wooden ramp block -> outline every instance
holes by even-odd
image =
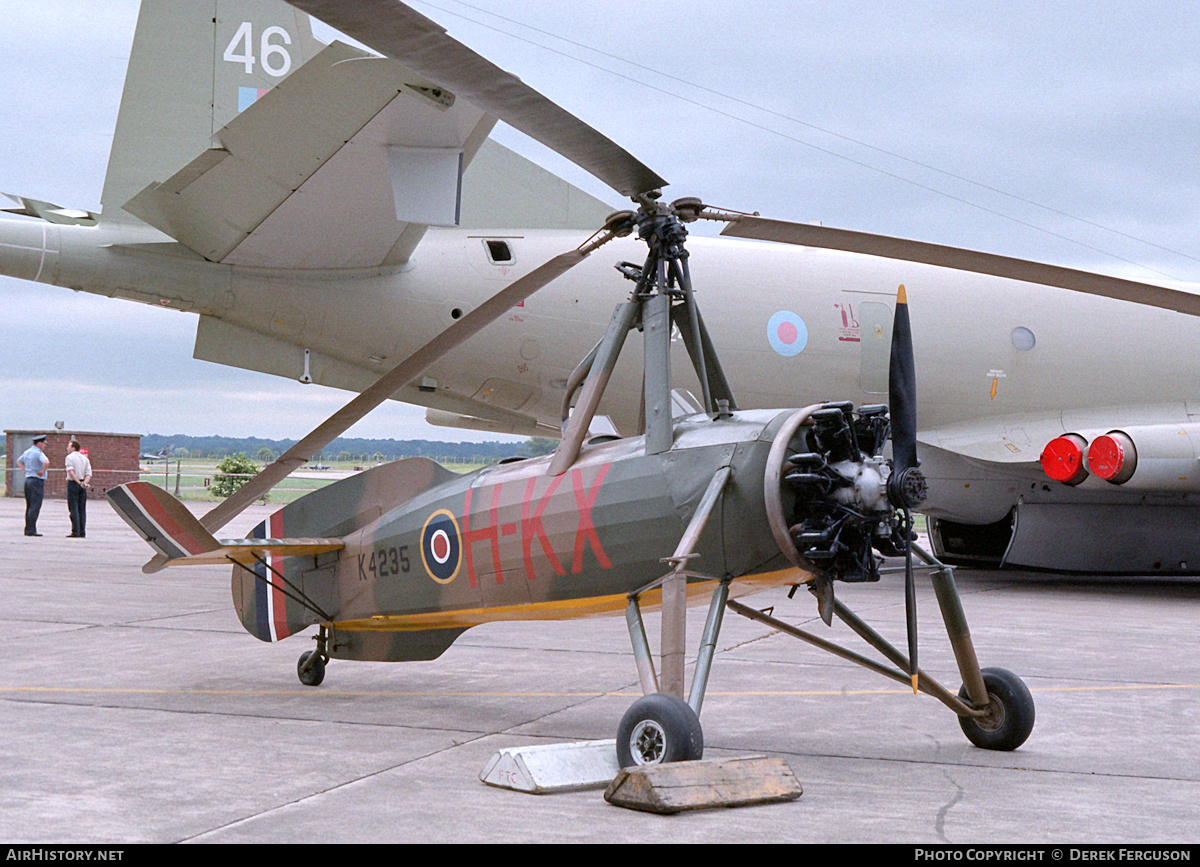
[[[605,800],[615,805],[643,811],[667,814],[717,807],[731,807],[796,800],[802,793],[802,788],[788,765],[781,760],[757,757],[673,763],[622,769],[605,792]]]

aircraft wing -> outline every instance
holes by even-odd
[[[405,262],[429,225],[453,225],[458,222],[462,173],[494,125],[496,118],[389,60],[335,41],[218,130],[210,147],[164,182],[150,184],[125,205],[125,209],[211,261],[230,264],[307,269],[374,267]]]
[[[1051,440],[1067,432],[1061,410],[1042,413],[1024,413],[969,421],[920,431],[917,437],[921,443],[943,449],[973,460],[1005,464],[1037,464],[1043,447]]]

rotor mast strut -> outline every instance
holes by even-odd
[[[621,261],[616,269],[635,284],[629,299],[616,308],[604,336],[570,376],[563,404],[563,437],[548,469],[550,475],[564,474],[575,462],[628,334],[635,327],[643,331],[644,359],[640,426],[646,455],[666,453],[673,446],[671,335],[677,326],[701,389],[704,411],[715,418],[727,417],[737,406],[695,299],[688,261],[686,223],[698,218],[703,206],[698,199],[681,199],[668,205],[659,202],[658,191],[638,196],[639,210],[614,213],[606,222],[605,231],[621,237],[636,231],[649,250],[642,265]],[[684,684],[686,584],[689,577],[708,578],[687,568],[701,533],[733,472],[725,465],[713,476],[669,564],[673,569],[655,582],[630,594],[626,616],[644,693],[661,692],[683,698]],[[718,579],[699,652],[697,666],[687,703],[698,717],[728,594],[729,578]],[[658,587],[662,593],[662,680],[660,684],[645,635],[639,607],[639,596]],[[572,411],[571,403],[578,391],[579,397]]]
[[[696,301],[688,265],[686,223],[697,219],[703,206],[698,199],[681,199],[668,205],[657,202],[657,192],[641,197],[642,205],[637,211],[621,211],[610,216],[604,228],[619,237],[636,231],[649,250],[642,266],[622,261],[615,267],[636,285],[628,301],[617,307],[604,337],[574,372],[563,405],[564,434],[548,473],[561,476],[575,461],[630,329],[642,329],[645,345],[640,430],[646,437],[646,454],[659,454],[670,449],[672,441],[670,345],[673,326],[678,328],[700,385],[704,412],[719,415],[738,408]],[[571,401],[579,389],[579,398],[572,412]]]

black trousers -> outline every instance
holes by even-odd
[[[44,495],[44,480],[36,477],[27,477],[24,484],[24,493],[26,504],[25,527],[25,534],[29,535],[37,533],[36,525]]]
[[[80,484],[72,480],[67,481],[67,501],[72,530],[70,535],[81,537],[85,536],[87,490]]]

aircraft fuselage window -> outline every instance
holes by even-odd
[[[512,249],[507,241],[501,240],[487,240],[485,243],[489,259],[494,264],[511,264],[514,260]]]
[[[1020,351],[1028,351],[1034,348],[1036,344],[1036,338],[1033,332],[1028,328],[1021,326],[1013,329],[1011,336],[1012,343],[1015,348]]]

